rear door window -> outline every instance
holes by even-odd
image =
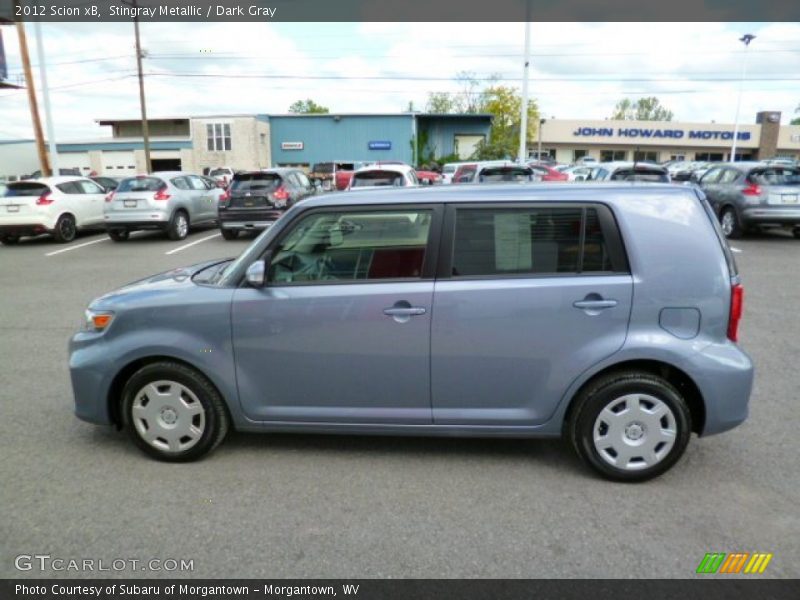
[[[402,173],[385,170],[373,170],[355,174],[352,180],[352,187],[403,186],[404,180]]]
[[[234,177],[232,184],[232,190],[244,192],[251,191],[269,191],[279,186],[281,182],[280,176],[272,173],[256,173],[252,174],[239,174]]]
[[[80,180],[82,181],[75,182],[79,187],[81,189],[81,193],[88,194],[103,194],[104,190],[100,186],[93,182],[88,180]]]
[[[154,177],[137,177],[123,180],[117,188],[117,192],[156,192],[166,185],[161,179]]]
[[[65,182],[57,185],[56,184],[56,188],[65,194],[72,195],[82,194],[84,193],[83,189],[79,186],[78,182]]]
[[[5,193],[5,197],[38,197],[50,192],[48,185],[32,182],[21,182],[9,184]]]
[[[615,272],[627,270],[618,237],[609,241],[606,230],[614,222],[606,207],[566,207],[482,208],[458,208],[456,212],[454,248],[452,262],[452,277],[542,275]],[[600,210],[609,218],[603,220],[608,224],[601,224]]]

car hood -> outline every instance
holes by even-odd
[[[90,308],[100,310],[146,302],[154,298],[177,293],[196,287],[193,276],[208,267],[230,261],[232,259],[216,259],[167,271],[132,282],[97,298],[90,303]]]

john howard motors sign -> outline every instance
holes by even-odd
[[[733,140],[734,131],[730,130],[704,130],[700,129],[664,128],[620,127],[616,128],[606,127],[579,127],[572,132],[573,137],[610,137],[644,139],[651,138],[682,139],[686,138],[692,140]],[[737,140],[751,140],[751,132],[746,131],[738,131]]]

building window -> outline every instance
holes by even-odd
[[[634,162],[658,162],[658,153],[655,151],[634,151]]]
[[[588,156],[588,150],[582,149],[575,149],[573,152],[573,162],[577,162],[580,159],[586,156]]]
[[[621,150],[600,150],[600,158],[601,162],[621,161],[625,161],[627,157],[627,151]]]
[[[210,151],[231,151],[231,133],[230,124],[225,124],[217,123],[215,124],[206,124],[207,138],[207,149]]]
[[[722,161],[724,157],[723,158],[723,153],[696,153],[695,160],[700,161],[711,161],[715,162]]]

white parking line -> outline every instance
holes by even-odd
[[[743,252],[740,248],[734,247],[731,246],[730,248],[732,252],[737,253],[741,253]]]
[[[195,245],[214,238],[220,237],[221,233],[215,233],[215,234],[199,239],[169,251],[165,252],[166,255],[170,255],[181,251]]]
[[[52,252],[46,253],[45,256],[48,257],[56,255],[73,250],[90,245],[102,242],[105,242],[111,240],[106,235],[103,238],[90,241],[60,249]]]

